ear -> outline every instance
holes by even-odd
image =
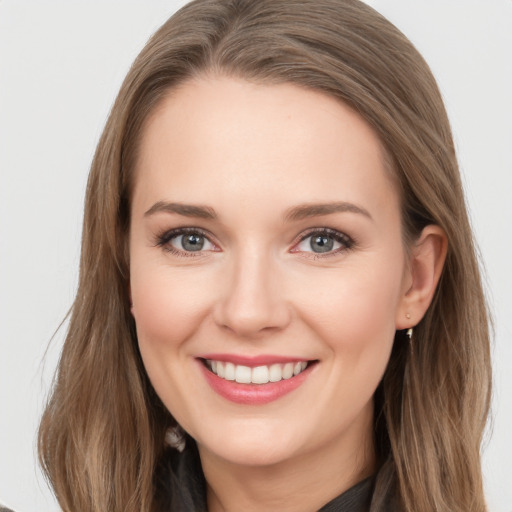
[[[399,303],[395,322],[397,330],[410,328],[418,324],[426,312],[432,300],[445,262],[448,244],[445,232],[438,225],[428,225],[423,230],[420,236],[410,249],[410,257],[404,278],[404,284],[401,299]]]

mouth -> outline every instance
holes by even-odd
[[[309,365],[314,363],[314,361],[299,361],[283,363],[276,363],[269,365],[261,365],[253,367],[230,362],[210,359],[204,359],[203,362],[207,369],[219,377],[227,381],[234,381],[241,384],[255,384],[260,385],[277,382],[290,379],[305,371]]]
[[[225,399],[238,404],[247,405],[261,405],[278,400],[301,386],[309,377],[319,362],[318,360],[296,360],[288,358],[262,358],[250,359],[238,357],[216,357],[209,356],[197,358],[205,378],[212,390]]]

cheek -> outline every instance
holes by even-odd
[[[356,418],[367,405],[373,411],[371,399],[381,380],[387,366],[394,340],[395,328],[395,310],[399,301],[402,269],[384,265],[369,266],[348,266],[327,277],[315,279],[315,287],[324,291],[320,293],[303,294],[300,306],[302,319],[322,342],[323,350],[322,355],[328,377],[328,384],[324,388],[332,391],[316,399],[318,410],[333,410],[327,421],[335,431],[345,428]],[[342,405],[333,408],[333,403]]]
[[[181,272],[164,265],[146,266],[139,266],[134,262],[131,275],[131,288],[133,307],[133,312],[136,323],[139,342],[142,351],[150,350],[160,352],[178,348],[182,343],[191,337],[208,311],[211,300],[209,289],[201,272]]]
[[[180,272],[161,264],[152,266],[147,264],[150,259],[146,260],[143,266],[137,266],[137,260],[132,259],[131,282],[131,293],[139,347],[144,366],[154,389],[169,411],[185,426],[191,404],[187,397],[198,383],[183,370],[189,363],[191,349],[187,341],[194,337],[210,307],[211,299],[204,285],[204,276]]]
[[[368,264],[348,265],[324,276],[317,274],[314,283],[302,284],[301,290],[309,290],[309,293],[302,293],[299,306],[302,312],[301,316],[320,337],[324,339],[336,356],[346,358],[351,355],[358,359],[364,356],[370,361],[387,360],[395,332],[395,318],[401,292],[402,264],[387,265],[382,262],[368,262]]]

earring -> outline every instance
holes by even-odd
[[[172,448],[176,449],[180,454],[185,448],[186,444],[186,440],[184,431],[179,424],[175,426],[168,428],[165,435],[165,443]]]
[[[407,319],[410,319],[411,317],[410,313],[406,313],[406,315],[405,315]]]
[[[412,339],[413,335],[413,329],[412,327],[407,329],[406,334],[409,340],[409,345],[411,357],[415,356],[414,355],[414,344]]]

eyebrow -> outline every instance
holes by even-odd
[[[295,221],[317,216],[328,215],[336,213],[342,213],[349,212],[363,215],[373,221],[371,214],[366,209],[351,203],[343,201],[338,202],[307,204],[299,205],[288,210],[285,215],[285,219],[288,221]]]
[[[286,221],[295,221],[317,216],[329,215],[336,213],[343,213],[347,212],[360,214],[372,219],[371,215],[366,209],[348,202],[342,201],[339,202],[304,204],[293,207],[287,210],[284,217]],[[181,216],[215,220],[219,217],[213,208],[201,205],[195,205],[163,201],[159,201],[145,212],[144,216],[149,216],[161,212],[181,215]]]
[[[146,217],[160,212],[173,213],[188,217],[193,217],[205,219],[216,219],[217,215],[214,209],[208,206],[184,204],[171,202],[159,201],[146,211],[144,215]]]

